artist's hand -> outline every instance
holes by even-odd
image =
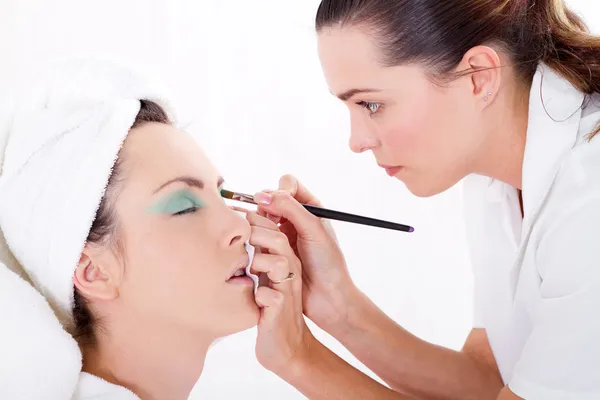
[[[251,268],[252,272],[266,274],[269,279],[268,285],[259,287],[255,296],[256,302],[261,308],[261,313],[258,325],[258,335],[256,345],[256,356],[261,365],[267,369],[281,376],[288,374],[289,370],[302,363],[307,359],[312,336],[305,322],[302,309],[302,277],[301,265],[286,237],[275,223],[266,218],[255,213],[247,213],[247,218],[250,223],[252,231],[250,239],[250,243],[257,249]],[[290,280],[290,273],[295,274],[294,278]]]
[[[287,175],[281,178],[278,191],[258,193],[255,198],[259,204],[259,213],[280,224],[281,231],[286,234],[292,247],[302,262],[303,278],[303,301],[305,314],[320,327],[329,332],[338,325],[346,322],[348,311],[348,305],[352,303],[354,296],[357,291],[349,275],[346,263],[332,228],[328,221],[321,220],[308,212],[300,203],[316,206],[320,206],[319,201],[292,176]]]

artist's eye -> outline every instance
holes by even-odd
[[[362,107],[367,109],[371,115],[377,113],[379,110],[382,104],[373,102],[367,102],[361,101],[356,104],[360,105]]]

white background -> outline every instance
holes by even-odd
[[[408,330],[429,341],[456,349],[460,348],[471,326],[472,284],[461,216],[459,187],[431,199],[417,199],[410,195],[400,182],[392,180],[377,168],[370,155],[353,155],[347,145],[349,135],[348,116],[344,106],[330,95],[322,76],[317,56],[313,20],[319,0],[202,1],[180,0],[118,0],[88,1],[0,0],[0,87],[16,73],[56,57],[86,54],[101,54],[142,64],[151,73],[160,75],[187,108],[192,124],[188,127],[198,138],[226,178],[231,189],[250,193],[277,185],[278,177],[285,173],[294,173],[329,207],[410,224],[417,228],[414,234],[397,233],[340,223],[334,223],[354,280],[383,310]],[[205,369],[192,398],[232,399],[244,395],[252,399],[283,399],[304,398],[296,390],[261,368],[254,358],[254,343],[256,332],[252,329],[219,342],[209,353]],[[570,0],[572,7],[584,15],[595,32],[600,31],[600,4],[592,0]],[[335,341],[315,328],[316,335],[335,351],[359,368],[364,368]]]

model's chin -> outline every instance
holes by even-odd
[[[224,335],[229,335],[244,331],[254,327],[258,324],[260,316],[260,309],[256,303],[252,291],[249,297],[237,308],[233,310],[230,310],[226,319],[227,331]]]
[[[260,317],[260,308],[255,303],[250,306],[248,310],[244,314],[244,318],[240,318],[240,325],[241,329],[239,330],[244,330],[249,329],[254,327],[258,324]]]

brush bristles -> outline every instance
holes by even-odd
[[[223,189],[220,192],[220,193],[223,198],[232,199],[234,198],[234,193],[230,191]]]

